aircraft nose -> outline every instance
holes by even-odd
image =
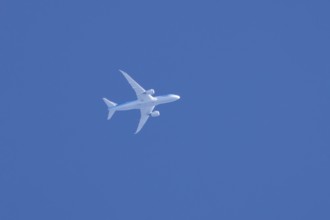
[[[180,97],[179,95],[174,95],[174,96],[177,100],[181,98]]]

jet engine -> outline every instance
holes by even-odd
[[[160,112],[158,111],[154,111],[149,114],[153,117],[157,117],[160,116]]]
[[[146,91],[145,94],[150,95],[154,95],[155,94],[155,90],[154,89],[150,89]]]

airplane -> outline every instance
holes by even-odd
[[[124,103],[119,105],[111,101],[106,98],[102,98],[108,108],[108,120],[110,120],[116,111],[124,111],[128,110],[139,109],[141,114],[139,123],[135,134],[139,133],[149,118],[150,117],[156,117],[160,116],[160,111],[153,111],[156,106],[162,104],[173,102],[179,100],[180,96],[172,94],[154,97],[155,91],[156,90],[152,89],[146,90],[141,86],[131,77],[125,71],[119,70],[123,75],[126,79],[135,92],[137,97],[137,100]]]

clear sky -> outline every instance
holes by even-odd
[[[7,220],[104,220],[203,220],[240,220],[244,219],[259,220],[326,220],[330,219],[330,31],[330,1],[261,1],[217,1],[145,1],[105,0],[101,1],[43,0],[16,1],[0,0],[0,220]],[[134,134],[139,119],[139,111],[117,112],[111,121],[106,121],[107,109],[101,98],[106,97],[118,103],[135,99],[134,93],[118,69],[126,71],[146,89],[154,89],[158,95],[173,93],[182,96],[179,101],[156,108],[162,113],[160,117],[150,119],[138,136]]]

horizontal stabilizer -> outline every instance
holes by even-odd
[[[117,106],[117,104],[105,98],[103,98],[103,100],[108,107],[109,108],[111,108]]]
[[[108,118],[107,118],[109,121],[114,114],[116,110],[114,107],[118,105],[117,104],[105,98],[103,98],[103,100],[108,107],[108,112],[109,110],[108,114]]]
[[[108,116],[108,118],[106,119],[110,120],[114,114],[116,110],[114,109],[109,109]]]

